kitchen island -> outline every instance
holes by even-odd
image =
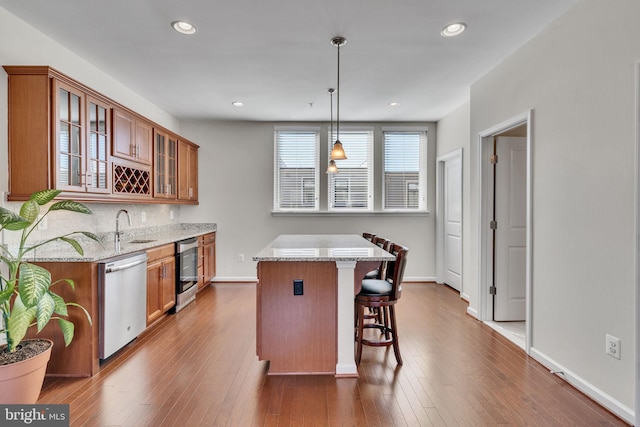
[[[252,258],[258,262],[257,311],[257,354],[260,360],[269,360],[269,374],[333,374],[337,377],[357,377],[357,369],[354,359],[354,294],[359,292],[362,278],[367,272],[377,267],[382,261],[395,259],[392,255],[358,235],[281,235]]]

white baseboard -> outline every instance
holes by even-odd
[[[257,277],[242,277],[238,276],[238,277],[229,276],[225,277],[221,276],[216,276],[211,282],[257,282]],[[408,283],[411,282],[435,282],[435,277],[405,277],[403,281]]]
[[[406,275],[403,279],[403,282],[407,283],[412,282],[436,282],[436,277],[406,277]]]
[[[541,352],[532,347],[530,350],[530,356],[554,373],[580,391],[631,425],[635,425],[635,415],[634,410],[626,406],[598,388],[556,362]]]
[[[211,280],[213,281],[211,282],[251,282],[256,283],[257,281],[257,277],[225,277],[217,276]]]
[[[466,311],[468,315],[472,316],[473,318],[478,319],[478,313],[476,309],[469,306],[468,306]]]

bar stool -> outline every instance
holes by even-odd
[[[362,345],[379,347],[384,346],[393,346],[396,360],[399,365],[403,364],[399,348],[395,312],[395,305],[401,295],[401,286],[407,259],[408,249],[404,246],[392,243],[388,251],[397,258],[387,263],[387,273],[385,279],[363,279],[362,284],[362,289],[355,298],[357,327],[356,336],[356,364],[359,365],[362,357]],[[372,308],[382,311],[374,323],[365,323],[365,308]],[[365,327],[379,329],[382,335],[379,340],[365,339],[363,335]]]
[[[367,273],[364,277],[364,279],[385,279],[384,275],[386,268],[386,261],[383,261],[379,267]],[[384,250],[388,251],[391,244],[391,241],[382,237],[376,236],[372,239],[372,243],[378,246]]]
[[[373,241],[373,240],[376,236],[375,234],[366,232],[363,232],[362,235],[362,237],[371,242]]]

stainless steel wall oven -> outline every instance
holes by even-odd
[[[197,291],[198,271],[198,238],[191,238],[176,242],[176,303],[174,311],[178,312],[188,304],[195,300]]]

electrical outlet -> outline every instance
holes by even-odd
[[[141,222],[146,222],[146,213],[147,212],[143,211],[141,213]]]
[[[44,230],[48,229],[48,219],[46,216],[44,217],[40,215],[38,216],[38,220],[42,220],[38,223],[37,229],[40,230]]]
[[[302,280],[297,279],[293,281],[293,291],[294,295],[299,296],[303,295],[303,280]]]
[[[170,219],[174,219],[174,212],[175,211],[171,210],[170,209],[169,214]]]
[[[238,255],[238,261],[240,262],[244,262],[245,260],[245,255],[241,253],[239,254]]]
[[[611,335],[606,334],[606,353],[611,356],[617,359],[621,359],[621,344],[620,339]]]

